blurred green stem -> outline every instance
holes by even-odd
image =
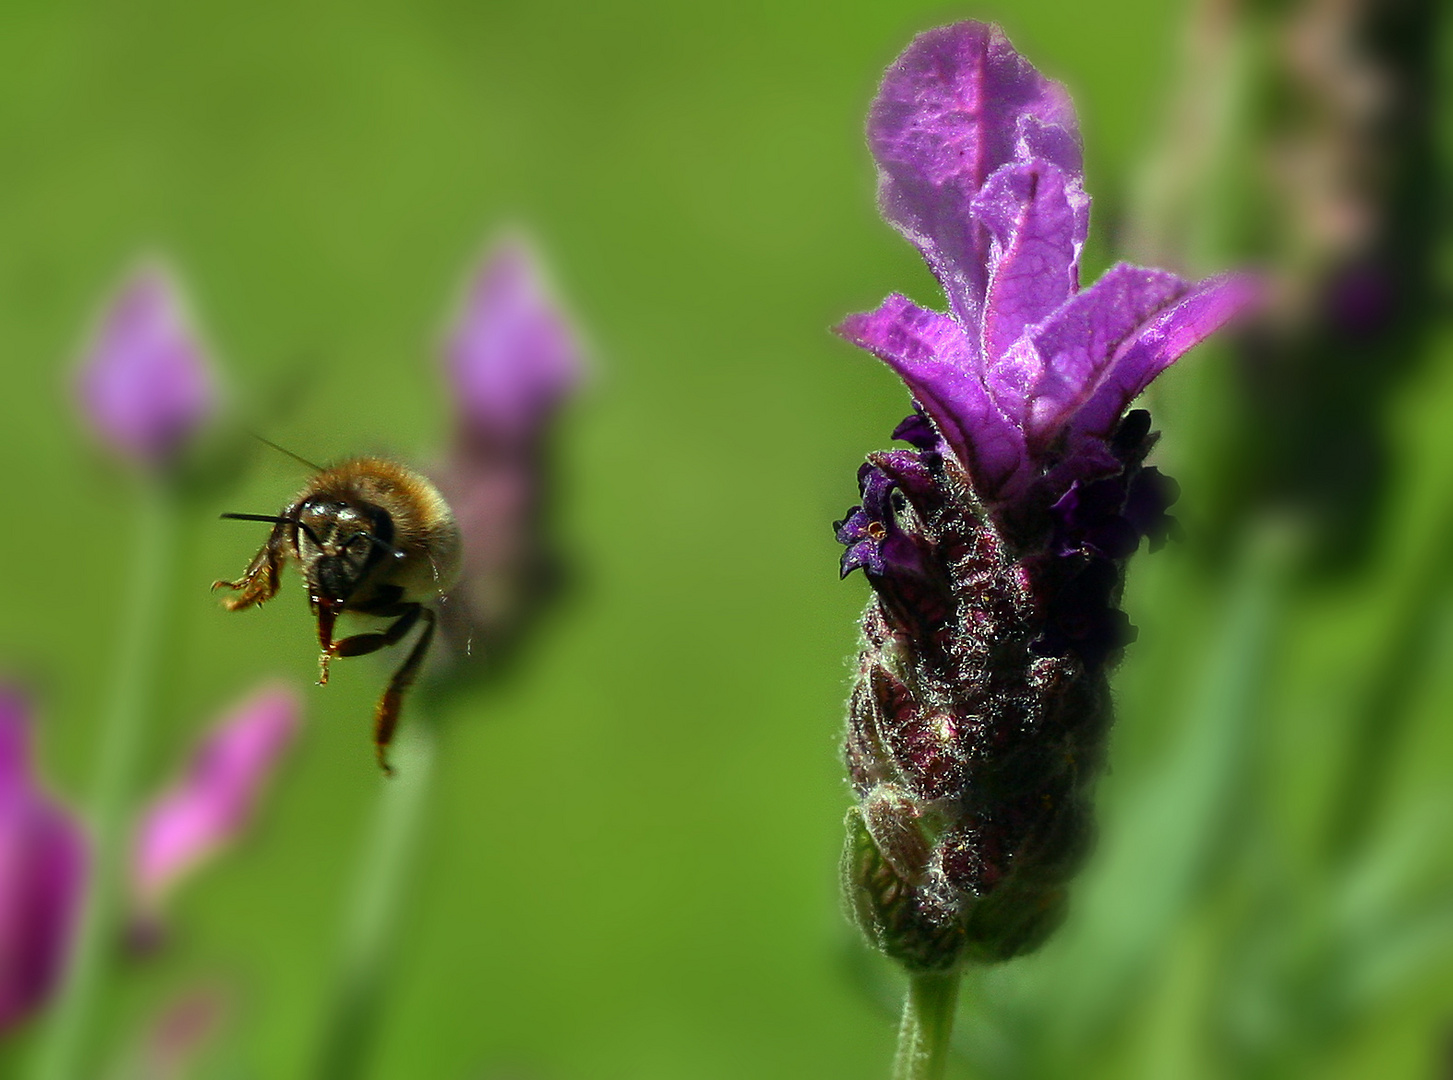
[[[92,838],[90,879],[68,969],[35,1060],[35,1076],[42,1080],[65,1080],[86,1075],[86,1055],[108,961],[118,946],[124,869],[137,767],[142,751],[158,665],[163,613],[168,605],[176,532],[176,510],[171,491],[158,478],[146,477],[137,509],[137,533],[121,609],[117,663],[97,737],[88,811]]]
[[[436,752],[436,732],[415,698],[410,715],[393,748],[394,778],[381,780],[382,790],[364,845],[357,879],[349,896],[336,979],[324,1024],[317,1067],[310,1075],[325,1080],[343,1080],[361,1075],[370,1050],[380,998],[392,964],[399,914],[419,843]]]
[[[892,1080],[937,1080],[942,1077],[947,1059],[961,977],[956,971],[948,973],[926,973],[911,976],[899,1031],[898,1047],[893,1066]]]

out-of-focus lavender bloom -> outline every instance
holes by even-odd
[[[87,872],[87,845],[76,817],[38,787],[32,771],[29,712],[22,695],[13,688],[0,685],[0,1033],[24,1019],[46,1001],[62,971],[76,921]]]
[[[575,330],[550,293],[535,255],[523,239],[513,238],[500,243],[482,264],[469,290],[466,305],[446,345],[447,366],[454,397],[465,427],[503,442],[528,443],[536,439],[562,400],[576,388],[582,374],[583,354]]]
[[[470,287],[466,306],[447,341],[446,368],[459,417],[449,457],[434,477],[455,513],[464,541],[464,566],[460,585],[447,598],[440,614],[453,656],[478,649],[485,653],[516,629],[547,576],[549,556],[540,536],[545,440],[556,411],[581,382],[585,353],[570,319],[553,298],[532,249],[520,238],[501,242],[485,260]]]
[[[215,411],[217,391],[202,349],[186,323],[177,286],[166,272],[154,266],[137,271],[126,283],[104,316],[99,333],[91,345],[79,375],[79,398],[85,417],[99,438],[110,448],[150,469],[165,467]]]
[[[255,693],[208,733],[196,749],[181,778],[146,810],[135,836],[130,872],[133,896],[145,919],[154,919],[175,884],[209,856],[235,839],[251,820],[256,803],[292,739],[299,723],[301,708],[297,695],[288,688],[273,686]]]
[[[201,986],[188,989],[165,1005],[161,1012],[153,1018],[115,1074],[128,1080],[176,1080],[195,1074],[195,1067],[216,1039],[231,1010],[231,995],[224,987]]]
[[[887,73],[868,122],[869,142],[879,165],[882,214],[920,249],[948,296],[950,313],[933,312],[894,294],[876,311],[847,319],[840,332],[888,363],[906,382],[919,409],[893,433],[914,448],[872,454],[858,476],[863,502],[837,524],[844,574],[861,567],[876,592],[863,619],[864,646],[849,712],[846,756],[859,804],[850,815],[844,884],[859,922],[876,944],[915,971],[952,969],[965,959],[1002,960],[1034,948],[1053,930],[1091,833],[1090,790],[1100,771],[1111,714],[1107,671],[1133,632],[1119,605],[1126,561],[1144,538],[1163,539],[1175,483],[1142,463],[1154,442],[1148,413],[1125,409],[1155,376],[1249,302],[1253,285],[1237,276],[1192,283],[1167,272],[1117,264],[1089,289],[1079,290],[1078,263],[1089,225],[1079,137],[1069,96],[1020,57],[996,27],[966,22],[921,34]]]

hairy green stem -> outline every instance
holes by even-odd
[[[396,931],[422,828],[436,751],[436,732],[416,700],[391,754],[396,770],[395,777],[381,781],[382,790],[360,857],[358,875],[348,899],[336,978],[324,1020],[317,1064],[311,1075],[322,1080],[345,1080],[361,1075],[368,1060],[382,993],[393,962]]]
[[[892,1080],[938,1080],[943,1076],[948,1055],[961,977],[957,971],[946,973],[930,973],[911,976],[900,1027],[898,1045],[893,1067]]]
[[[137,767],[141,757],[157,672],[163,615],[169,600],[176,531],[176,511],[171,492],[158,479],[146,478],[137,509],[137,531],[129,584],[122,604],[118,656],[97,737],[88,809],[92,855],[88,886],[68,967],[33,1064],[37,1080],[67,1080],[90,1075],[86,1060],[108,960],[116,951],[122,908],[122,885]]]

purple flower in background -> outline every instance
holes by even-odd
[[[140,1080],[179,1080],[196,1074],[198,1065],[213,1047],[233,1010],[233,992],[225,986],[205,984],[188,988],[164,1004],[139,1033],[136,1043],[117,1064],[113,1074]]]
[[[551,295],[532,249],[518,236],[499,243],[479,269],[469,289],[467,303],[446,344],[447,367],[455,401],[461,413],[463,426],[502,442],[529,443],[536,439],[561,402],[576,388],[583,369],[583,352],[573,327]]]
[[[844,574],[862,568],[876,592],[863,618],[864,645],[849,711],[846,758],[859,803],[850,816],[844,884],[860,925],[878,946],[914,971],[951,970],[967,959],[1002,960],[1034,948],[1054,929],[1091,833],[1090,791],[1101,767],[1111,715],[1107,671],[1134,633],[1119,605],[1126,561],[1144,539],[1163,540],[1176,485],[1143,461],[1155,442],[1147,412],[1125,410],[1153,378],[1250,301],[1254,286],[1235,275],[1192,284],[1170,273],[1119,264],[1084,291],[1077,275],[1089,214],[1074,109],[1064,89],[1034,71],[996,27],[969,21],[921,34],[887,72],[868,121],[869,144],[879,165],[882,215],[919,248],[944,290],[951,310],[937,313],[892,294],[877,311],[846,319],[839,332],[889,364],[911,390],[917,410],[893,434],[913,448],[871,454],[858,475],[862,501],[837,526]]]
[[[166,272],[153,266],[138,271],[126,282],[104,316],[99,334],[92,344],[79,374],[79,398],[86,419],[102,441],[122,455],[154,470],[168,465],[216,408],[216,387],[202,350],[186,324],[176,286]]]
[[[130,869],[133,897],[146,918],[154,918],[174,885],[204,860],[237,837],[251,820],[257,800],[292,740],[299,723],[301,707],[296,694],[285,687],[271,687],[255,693],[207,734],[194,752],[181,778],[146,810],[135,836]]]
[[[585,353],[571,321],[553,298],[532,249],[520,238],[501,242],[484,261],[469,290],[466,304],[446,344],[446,369],[459,416],[449,457],[434,477],[454,511],[464,542],[464,565],[461,583],[447,598],[440,615],[450,654],[457,658],[478,648],[489,653],[518,629],[549,580],[552,559],[543,542],[541,521],[545,491],[545,441],[555,414],[582,379]]]
[[[22,696],[12,687],[0,686],[0,1033],[9,1029],[43,1005],[58,981],[72,937],[87,872],[87,845],[76,817],[38,787],[32,771],[28,709]]]

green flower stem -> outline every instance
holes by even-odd
[[[122,604],[117,663],[97,737],[88,811],[91,834],[91,862],[88,885],[67,970],[34,1062],[37,1080],[69,1080],[88,1075],[86,1059],[109,958],[116,954],[122,915],[123,880],[137,769],[141,757],[157,674],[164,613],[168,607],[177,528],[177,513],[172,493],[159,478],[146,477],[137,509],[137,532],[130,576]]]
[[[943,1076],[947,1060],[961,977],[957,971],[946,973],[913,974],[906,996],[891,1080],[938,1080]]]
[[[399,916],[419,842],[435,760],[437,735],[417,696],[390,754],[396,775],[381,781],[382,792],[366,837],[357,880],[351,890],[334,990],[323,1025],[317,1068],[309,1075],[325,1080],[343,1080],[361,1075],[369,1055],[381,993],[392,965]]]

